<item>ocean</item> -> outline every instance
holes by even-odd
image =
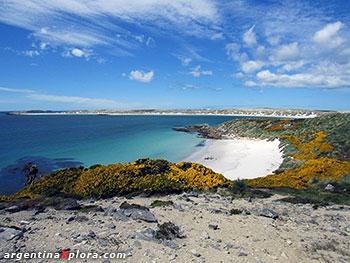
[[[25,179],[22,169],[27,163],[32,162],[38,166],[40,175],[59,169],[81,165],[88,167],[94,164],[105,164],[131,162],[141,158],[162,158],[174,162],[179,162],[193,153],[200,147],[203,140],[195,135],[174,131],[173,127],[183,127],[189,125],[208,123],[210,125],[215,125],[239,117],[225,116],[202,116],[198,115],[190,116],[186,115],[176,116],[122,115],[112,116],[90,115],[39,115],[34,116],[8,115],[0,112],[0,195],[13,193],[23,188]]]

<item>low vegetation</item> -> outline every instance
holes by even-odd
[[[86,169],[82,167],[78,168],[72,168],[60,170],[43,176],[39,181],[8,197],[2,195],[1,200],[8,201],[22,197],[33,198],[44,196],[49,196],[66,195],[80,197],[104,198],[111,197],[118,195],[126,195],[134,192],[141,193],[155,194],[160,193],[172,193],[181,192],[185,190],[201,190],[219,187],[224,187],[229,185],[230,181],[223,176],[202,165],[188,162],[183,162],[176,164],[160,159],[153,160],[147,159],[140,159],[132,163],[120,164],[114,164],[106,166],[101,165]]]

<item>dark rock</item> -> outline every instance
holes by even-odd
[[[216,139],[221,139],[223,138],[223,134],[222,132],[211,127],[207,124],[202,124],[200,125],[188,126],[184,128],[174,128],[175,131],[177,131],[193,133],[193,132],[198,133],[199,137],[203,138]]]
[[[135,204],[129,204],[125,202],[120,206],[121,210],[120,208],[114,215],[114,218],[117,220],[125,221],[129,218],[131,218],[135,220],[141,220],[146,222],[153,223],[157,222],[157,221],[153,213],[151,213],[147,207],[145,207]]]
[[[209,224],[208,228],[209,227],[211,229],[215,230],[219,229],[218,225],[215,225]]]
[[[124,214],[129,217],[130,217],[135,220],[142,220],[151,223],[156,223],[157,221],[157,220],[154,215],[150,211],[139,209],[128,209],[124,211]]]
[[[32,163],[29,163],[23,167],[22,172],[26,173],[25,174],[26,179],[25,186],[31,185],[37,181],[37,175],[39,171],[37,165],[36,165]]]
[[[163,246],[164,245],[171,248],[176,250],[180,248],[178,244],[172,241],[168,240],[164,240],[163,242]]]
[[[238,252],[237,255],[238,256],[240,257],[245,256],[249,256],[247,254],[242,252]]]
[[[59,210],[77,210],[81,209],[81,205],[77,202],[77,200],[70,198],[66,199],[65,199],[56,206],[56,209]]]
[[[81,215],[77,215],[74,219],[75,221],[80,222],[84,222],[89,221],[89,218],[85,217],[87,216]]]
[[[18,212],[24,209],[20,208],[22,207],[16,206],[12,206],[4,209],[6,212],[13,213]]]
[[[237,249],[239,248],[229,243],[227,243],[224,247],[224,249],[228,250],[231,249]]]
[[[106,228],[110,229],[114,229],[117,227],[113,224],[110,224],[106,226]]]
[[[150,242],[151,241],[157,241],[154,238],[156,231],[152,229],[149,228],[144,231],[139,233],[138,233],[130,235],[129,238],[134,239],[138,239]],[[159,240],[158,243],[160,243]]]
[[[97,206],[93,208],[93,211],[96,212],[104,212],[104,210],[101,206]]]
[[[277,219],[279,216],[280,215],[276,212],[269,209],[265,209],[267,208],[263,209],[261,213],[260,212],[260,216],[266,217],[268,218]]]
[[[117,210],[116,208],[112,206],[108,206],[104,214],[104,216],[113,216],[114,214]]]
[[[0,243],[3,244],[5,243],[3,242],[7,242],[9,241],[21,237],[23,233],[23,231],[19,229],[3,227],[0,227]]]
[[[87,238],[95,238],[96,236],[96,234],[91,230],[90,230],[87,236],[89,237]]]
[[[47,210],[46,209],[45,207],[37,207],[35,212],[34,215],[35,216],[41,213],[43,213]]]
[[[202,255],[196,251],[198,250],[192,249],[191,252],[195,257],[199,257]]]
[[[181,212],[185,211],[184,210],[180,204],[178,204],[174,203],[173,206],[173,207]]]
[[[198,198],[198,193],[194,192],[192,192],[185,195],[188,197],[194,197]]]
[[[157,226],[159,227],[159,228],[155,234],[155,238],[157,239],[168,240],[172,240],[176,238],[180,238],[184,237],[180,234],[180,230],[178,226],[171,222],[167,222]]]

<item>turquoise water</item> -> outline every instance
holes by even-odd
[[[140,158],[163,158],[173,162],[179,162],[194,152],[203,140],[194,135],[173,131],[172,128],[205,123],[213,126],[236,117],[226,116],[109,116],[87,115],[76,115],[20,116],[0,114],[0,194],[10,194],[23,188],[24,181],[23,166],[29,162],[33,162],[38,166],[40,175],[57,169],[80,165],[88,167],[93,164],[107,164],[119,162],[130,162]]]

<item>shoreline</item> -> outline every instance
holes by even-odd
[[[212,139],[206,139],[205,145],[191,155],[184,159],[184,161],[199,163],[214,170],[215,172],[223,174],[226,178],[231,180],[242,179],[251,179],[268,175],[278,168],[283,161],[282,152],[279,148],[279,140],[269,141],[264,140],[238,139],[233,139],[218,140]]]
[[[38,116],[71,115],[89,115],[112,116],[221,116],[244,117],[251,117],[274,118],[286,118],[299,119],[314,118],[318,116],[317,114],[303,115],[282,115],[270,114],[272,115],[266,114],[231,114],[209,113],[192,113],[194,114],[186,113],[75,113],[69,113],[65,112],[61,113],[20,113],[10,114],[8,115],[31,116]]]

